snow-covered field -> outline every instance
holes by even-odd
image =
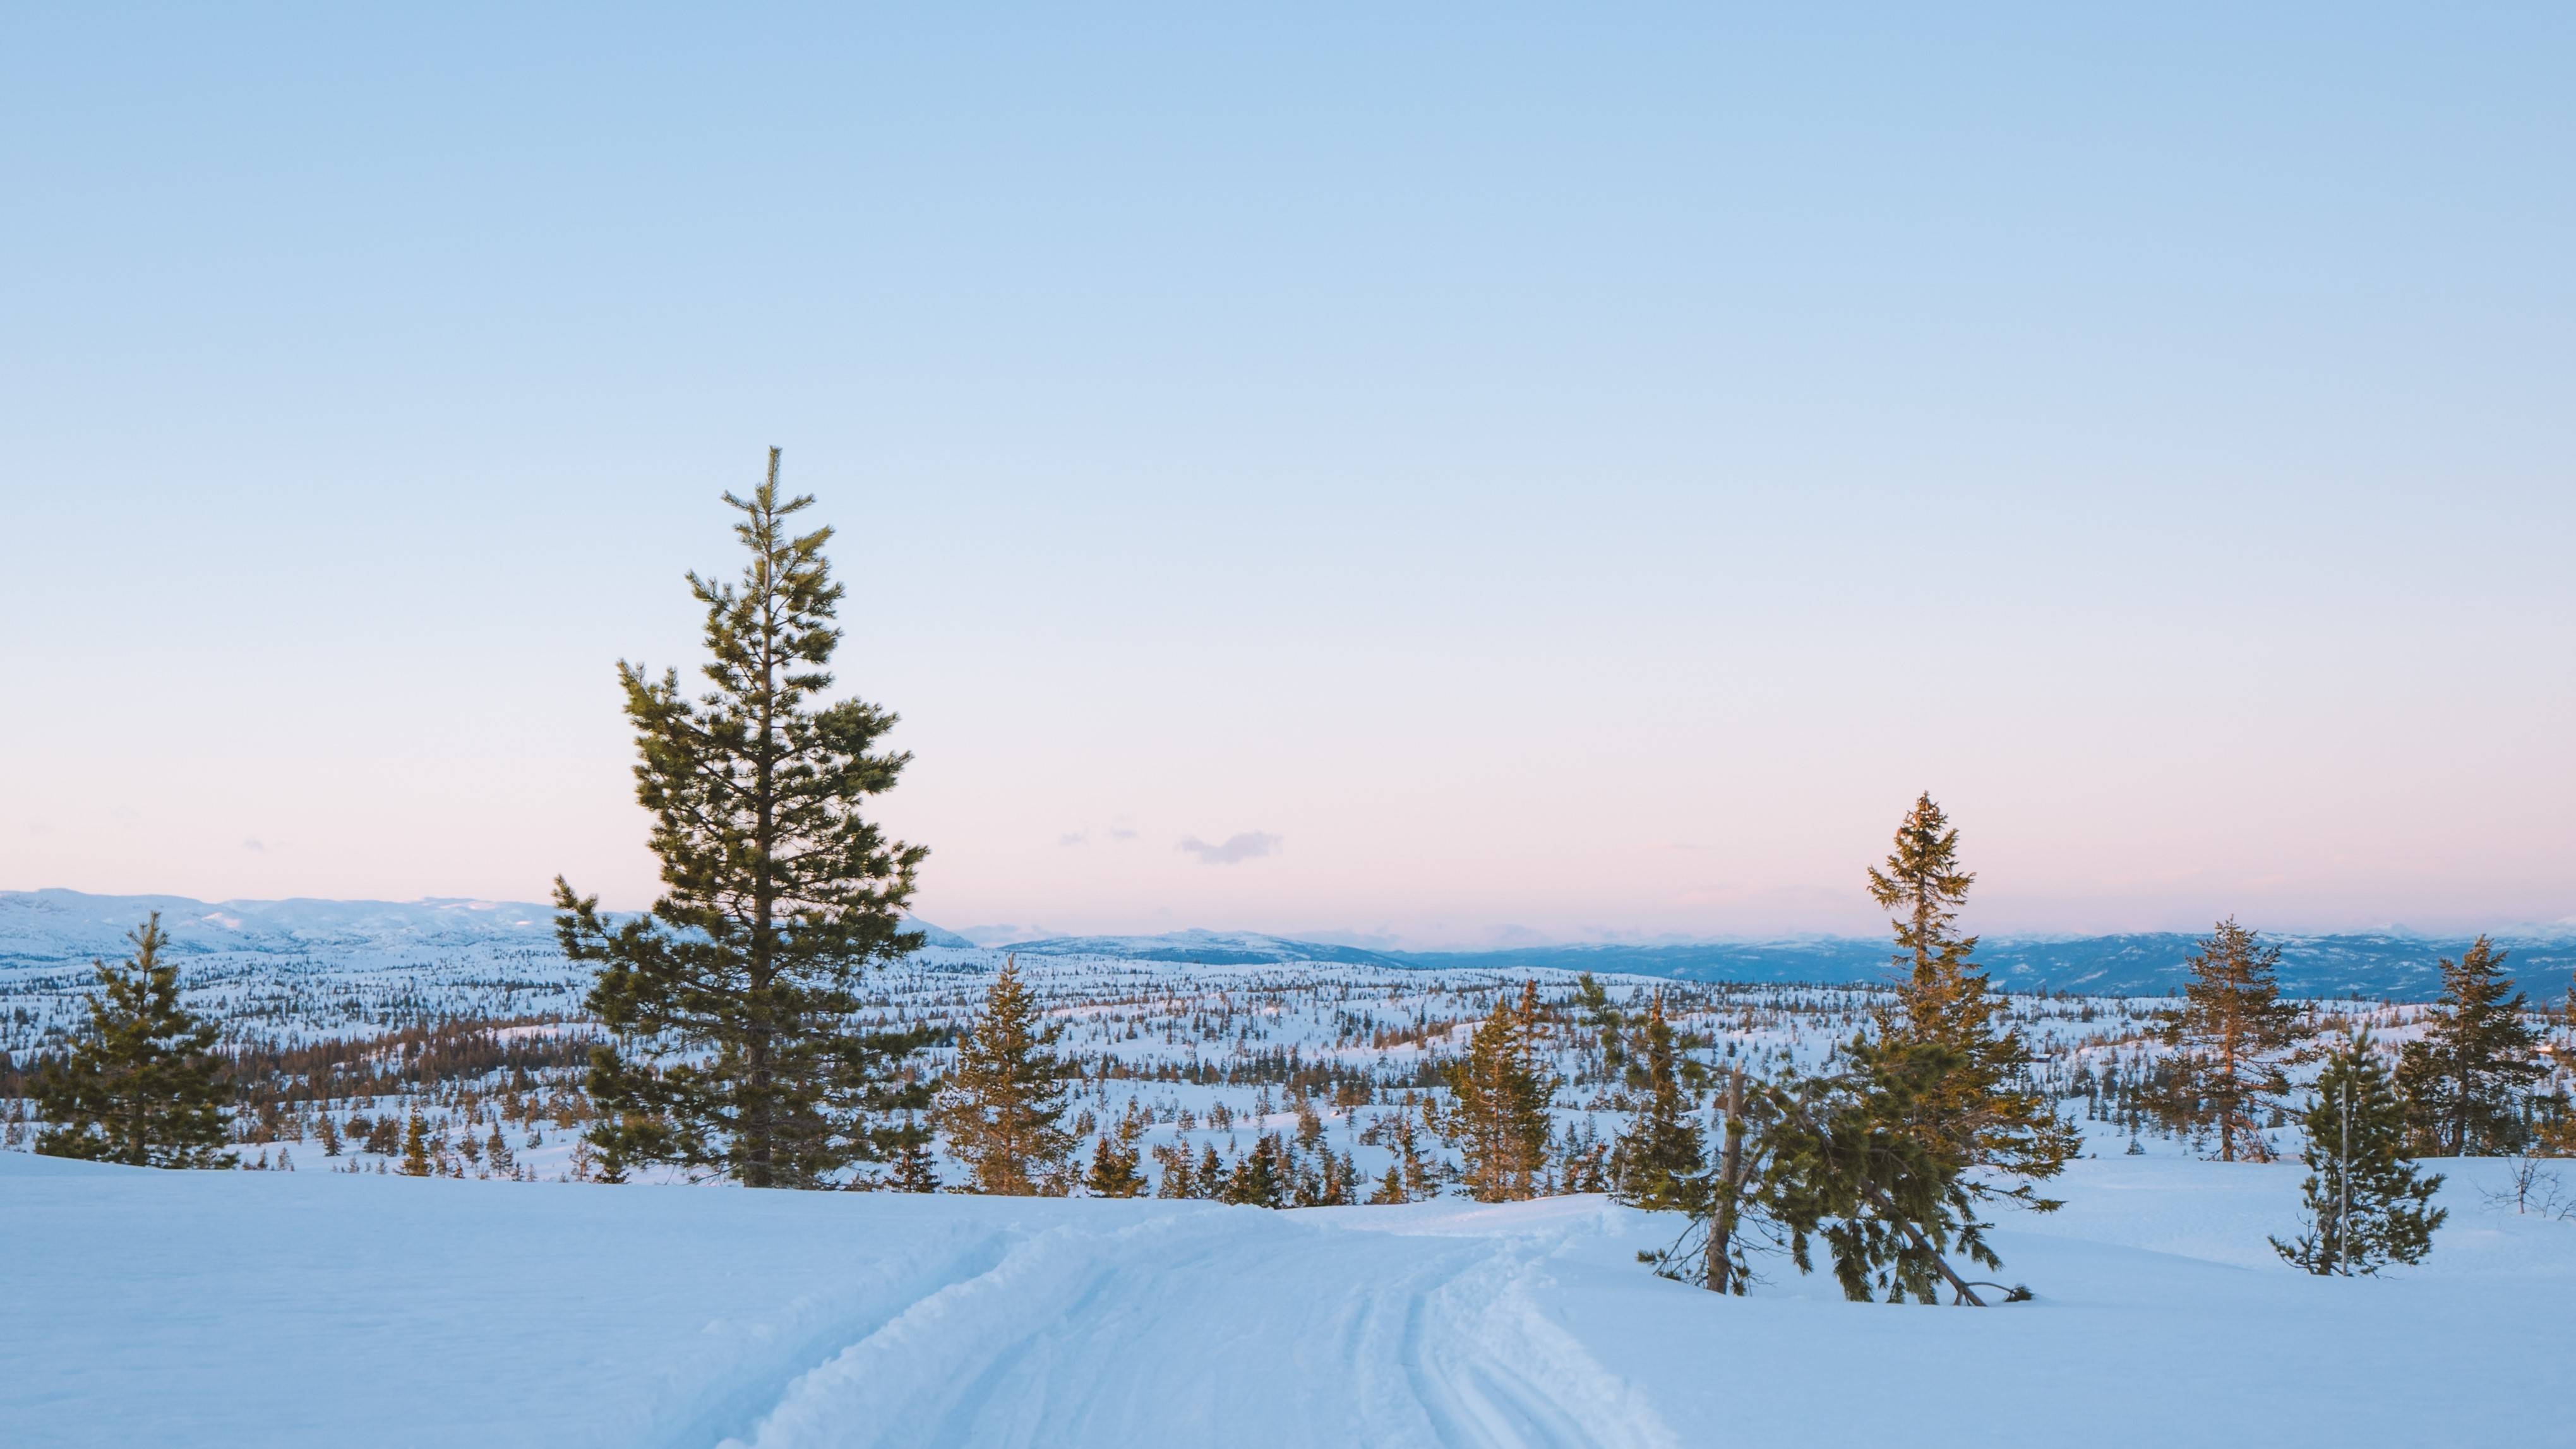
[[[2374,1280],[2316,1280],[2282,1265],[2265,1240],[2297,1230],[2299,1166],[2202,1162],[2190,1143],[2133,1132],[2159,1000],[2011,996],[2008,1011],[2039,1052],[2038,1079],[2094,1135],[2051,1216],[2004,1212],[1991,1240],[2036,1301],[1981,1310],[1849,1304],[1777,1255],[1756,1255],[1753,1295],[1726,1299],[1652,1275],[1637,1255],[1672,1243],[1683,1224],[1580,1194],[1496,1207],[1460,1200],[1274,1211],[1185,1200],[770,1192],[580,1182],[582,984],[531,920],[445,906],[394,917],[307,912],[193,923],[181,961],[189,998],[266,1077],[237,1119],[242,1161],[295,1171],[159,1173],[0,1153],[0,1444],[986,1445],[2533,1444],[2573,1442],[2563,1402],[2576,1221],[2491,1205],[2504,1163],[2444,1163],[2451,1216],[2428,1263]],[[1051,953],[1020,961],[1059,1030],[1084,1155],[1123,1119],[1145,1147],[1238,1157],[1265,1133],[1348,1161],[1365,1184],[1395,1162],[1383,1125],[1439,1097],[1437,1068],[1500,994],[1534,978],[1546,1003],[1564,1162],[1616,1134],[1634,1100],[1564,972],[1412,969],[1361,961],[1188,961]],[[1724,986],[1604,976],[1610,999],[1632,1013],[1657,989],[1703,1065],[1818,1066],[1877,1002],[1867,987]],[[77,1016],[86,954],[112,950],[114,918],[23,902],[0,939],[0,1047],[51,1050]],[[954,944],[870,978],[873,1023],[954,1025],[976,1009],[1001,957]],[[386,1123],[417,1110],[431,1126],[441,1177],[390,1175]],[[2309,1025],[2362,1021],[2391,1042],[2415,1031],[2421,1008],[2315,1003]],[[8,1120],[0,1146],[25,1147],[33,1124]]]
[[[1204,1445],[2192,1444],[2397,1445],[2565,1444],[2569,1295],[2576,1292],[2576,1225],[2486,1205],[2496,1163],[2449,1164],[2452,1219],[2427,1265],[2376,1280],[2320,1280],[2284,1268],[2262,1243],[2292,1216],[2297,1168],[2216,1165],[2169,1153],[2085,1159],[2068,1174],[2062,1215],[2010,1217],[1995,1242],[2037,1301],[1984,1310],[1844,1304],[1825,1281],[1783,1272],[1742,1300],[1651,1277],[1634,1260],[1674,1225],[1585,1196],[1490,1208],[1463,1202],[1279,1212],[1187,1202],[676,1190],[271,1173],[164,1173],[0,1155],[0,1438],[13,1445]]]

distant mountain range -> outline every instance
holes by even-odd
[[[432,899],[406,903],[304,899],[210,902],[172,896],[108,896],[55,889],[0,893],[0,965],[35,965],[120,957],[128,951],[126,936],[150,914],[159,911],[175,956],[216,953],[324,955],[333,952],[517,947],[551,952],[556,946],[552,907],[533,903]],[[935,945],[972,949],[971,942],[915,921]]]
[[[1056,938],[992,948],[1032,955],[1091,955],[1155,961],[1243,964],[1305,960],[1425,968],[1573,970],[1707,981],[1855,983],[1890,980],[1893,969],[1887,940],[1833,937],[1662,945],[1570,945],[1483,951],[1377,951],[1256,934],[1186,931],[1154,936]],[[2137,933],[2088,937],[1987,939],[1976,955],[1997,985],[2016,990],[2152,996],[2174,990],[2184,981],[2198,938],[2184,933]],[[2437,960],[2460,957],[2468,939],[2353,934],[2267,937],[2283,949],[2278,977],[2290,994],[2429,1000],[2441,990]],[[2576,969],[2576,939],[2498,939],[2510,952],[2507,966],[2537,1001],[2560,1002]]]
[[[64,890],[0,893],[0,968],[47,966],[125,954],[125,935],[151,911],[160,911],[175,954],[411,955],[446,950],[553,952],[552,908],[530,903],[432,899],[406,903],[312,900],[204,902],[176,896],[102,896]],[[1886,940],[1834,937],[1655,945],[1582,945],[1444,952],[1376,950],[1253,933],[1189,930],[1160,935],[1061,937],[989,947],[992,952],[1219,965],[1308,962],[1426,968],[1583,970],[1704,981],[1856,983],[1888,979],[1892,969]],[[2012,989],[2139,995],[2163,994],[2179,986],[2196,938],[2178,932],[2083,937],[1992,937],[1977,954],[1995,983]],[[2279,979],[2292,994],[2428,1000],[2439,992],[2438,958],[2457,958],[2469,942],[2391,933],[2271,937],[2283,950]],[[2511,952],[2507,968],[2537,1001],[2562,1002],[2576,966],[2576,938],[2498,938]],[[916,920],[934,946],[963,952],[988,948]]]

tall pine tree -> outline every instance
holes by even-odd
[[[1649,1097],[1613,1147],[1611,1173],[1618,1199],[1646,1209],[1694,1210],[1705,1190],[1698,1180],[1706,1165],[1699,1129],[1692,1117],[1693,1105],[1681,1086],[1676,1068],[1675,1040],[1659,991],[1651,1000],[1642,1031]]]
[[[2270,1240],[2283,1258],[2318,1275],[2371,1274],[2387,1262],[2416,1263],[2430,1251],[2431,1236],[2448,1214],[2428,1203],[2444,1179],[2424,1176],[2404,1157],[2407,1132],[2405,1107],[2365,1036],[2330,1054],[2316,1084],[2316,1100],[2303,1119],[2308,1144],[2302,1158],[2312,1171],[2302,1187],[2312,1228],[2291,1243]]]
[[[2179,1049],[2171,1061],[2169,1116],[2181,1122],[2211,1128],[2217,1136],[2221,1161],[2271,1160],[2259,1113],[2289,1088],[2283,1068],[2295,1035],[2296,1011],[2282,1000],[2274,972],[2281,951],[2230,919],[2218,923],[2187,964],[2192,976],[2184,989],[2184,1002],[2165,1023],[2165,1039]]]
[[[950,1154],[970,1168],[972,1192],[1023,1197],[1049,1191],[1076,1138],[1059,1124],[1066,1107],[1066,1086],[1055,1058],[1045,1050],[1056,1034],[1045,1026],[1034,998],[1010,958],[988,992],[983,1012],[959,1038],[957,1060],[934,1107],[934,1120],[948,1140]]]
[[[155,912],[130,937],[135,954],[119,966],[93,962],[99,989],[86,998],[87,1020],[65,1057],[41,1062],[31,1090],[48,1127],[38,1134],[34,1150],[41,1154],[165,1168],[229,1167],[234,1158],[221,1150],[225,1137],[214,1024],[199,1020],[180,1005],[177,971],[159,958],[168,941]]]
[[[2508,1152],[2519,1146],[2524,1132],[2518,1103],[2523,1090],[2546,1072],[2535,1056],[2537,1037],[2521,1019],[2528,1001],[2501,972],[2506,956],[2482,934],[2456,963],[2446,958],[2438,961],[2445,987],[2438,1004],[2443,1010],[2425,1037],[2403,1045],[2396,1084],[2406,1100],[2420,1150],[2430,1155],[2464,1156]]]
[[[2048,1208],[2031,1183],[2057,1175],[2080,1146],[2080,1135],[2027,1080],[2028,1050],[2018,1031],[2002,1023],[1985,975],[1971,960],[1978,938],[1957,931],[1958,912],[1975,878],[1958,863],[1958,831],[1926,792],[1901,820],[1885,867],[1867,871],[1871,898],[1892,916],[1897,966],[1904,974],[1895,989],[1895,1008],[1879,1015],[1880,1036],[1893,1053],[1910,1053],[1906,1091],[1874,1093],[1872,1102],[1904,1105],[1904,1127],[1975,1197],[2002,1195]],[[1937,1077],[1918,1080],[1911,1076],[1935,1061],[1943,1067]]]
[[[831,529],[793,535],[788,523],[812,498],[780,498],[774,447],[765,480],[748,500],[725,494],[749,558],[738,584],[687,576],[705,616],[708,691],[692,702],[674,670],[655,680],[639,665],[620,663],[619,678],[639,748],[638,799],[650,813],[665,891],[648,916],[614,924],[558,877],[558,931],[569,956],[600,968],[588,1005],[616,1037],[593,1051],[588,1087],[602,1114],[589,1136],[611,1170],[642,1161],[720,1170],[750,1187],[816,1187],[870,1152],[864,1098],[885,1064],[887,1043],[857,1029],[854,982],[865,969],[917,949],[923,937],[900,926],[924,849],[892,841],[861,814],[865,801],[891,788],[910,756],[877,748],[897,717],[858,699],[818,704],[833,677],[824,670],[843,634],[834,622],[844,590],[831,580],[824,551]]]
[[[1537,1031],[1539,1008],[1534,982],[1526,982],[1518,1001],[1500,995],[1487,1019],[1475,1029],[1466,1059],[1448,1064],[1446,1072],[1453,1099],[1440,1124],[1443,1136],[1462,1152],[1464,1181],[1471,1195],[1481,1201],[1511,1201],[1532,1197],[1542,1188],[1552,1126],[1549,1110],[1555,1084],[1540,1058]]]

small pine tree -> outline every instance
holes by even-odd
[[[41,1154],[167,1168],[229,1167],[235,1158],[221,1150],[225,1139],[213,1024],[200,1021],[180,1005],[176,968],[162,964],[159,953],[169,943],[155,912],[130,936],[135,954],[119,967],[93,962],[100,990],[86,997],[87,1021],[65,1057],[40,1063],[32,1092],[49,1126],[38,1135],[35,1150]]]
[[[336,1124],[327,1111],[320,1115],[317,1130],[321,1140],[326,1158],[338,1158],[343,1152],[343,1139]]]
[[[2403,1156],[2407,1134],[2405,1106],[2365,1035],[2330,1055],[2316,1084],[2317,1098],[2303,1118],[2308,1143],[2302,1158],[2311,1170],[2302,1190],[2312,1229],[2291,1243],[2269,1240],[2283,1258],[2318,1275],[2374,1274],[2385,1262],[2418,1263],[2430,1250],[2431,1236],[2448,1214],[2428,1204],[2444,1178],[2424,1175]]]
[[[1129,1132],[1100,1135],[1084,1182],[1089,1192],[1096,1196],[1122,1198],[1142,1196],[1148,1184],[1139,1170],[1140,1155]]]
[[[1703,1192],[1697,1179],[1707,1166],[1698,1126],[1691,1119],[1692,1104],[1683,1091],[1677,1075],[1674,1034],[1666,1018],[1660,991],[1651,999],[1642,1032],[1649,1099],[1633,1117],[1612,1151],[1613,1193],[1622,1201],[1646,1209],[1694,1210]]]
[[[1534,982],[1526,982],[1518,1003],[1503,996],[1472,1036],[1467,1057],[1446,1068],[1453,1102],[1441,1125],[1445,1139],[1458,1147],[1464,1160],[1464,1177],[1471,1195],[1484,1202],[1527,1199],[1542,1190],[1551,1133],[1549,1109],[1555,1082],[1541,1067],[1536,1036],[1538,1005]]]
[[[2427,1035],[2403,1046],[2395,1082],[2407,1104],[2418,1149],[2428,1155],[2462,1156],[2508,1152],[2519,1146],[2524,1132],[2519,1100],[2525,1088],[2547,1071],[2535,1058],[2536,1036],[2521,1019],[2528,1002],[2512,983],[2500,970],[2507,956],[2481,935],[2457,962],[2439,960],[2445,988],[2438,1004],[2444,1009]]]
[[[1286,1160],[1287,1152],[1277,1134],[1262,1134],[1240,1157],[1226,1176],[1218,1196],[1226,1203],[1282,1209],[1288,1205],[1293,1170]]]
[[[1626,1062],[1626,1019],[1620,1008],[1611,1002],[1606,991],[1588,971],[1578,974],[1574,1003],[1582,1010],[1596,1034],[1596,1043],[1603,1079],[1616,1082]]]
[[[1152,1149],[1152,1156],[1164,1168],[1155,1195],[1163,1199],[1186,1200],[1197,1196],[1193,1161],[1184,1143],[1159,1145]]]
[[[1074,1146],[1074,1139],[1059,1124],[1066,1107],[1066,1091],[1056,1060],[1044,1050],[1056,1033],[1042,1025],[1037,1003],[1010,958],[988,992],[984,1011],[960,1038],[957,1061],[933,1111],[936,1122],[949,1141],[951,1153],[973,1172],[971,1191],[1002,1195],[1032,1195],[1043,1191],[1048,1176]]]
[[[1366,1202],[1370,1205],[1388,1205],[1401,1204],[1409,1201],[1403,1181],[1400,1166],[1391,1162],[1386,1171],[1372,1191]]]
[[[892,1133],[891,1170],[884,1185],[894,1191],[910,1193],[935,1193],[941,1191],[943,1185],[938,1175],[934,1156],[930,1149],[928,1130],[915,1121],[907,1120]]]
[[[2289,1088],[2282,1066],[2294,1040],[2296,1011],[2282,1000],[2274,972],[2281,951],[2230,919],[2219,922],[2186,964],[2191,973],[2182,1005],[2165,1020],[2165,1039],[2179,1049],[2173,1058],[2168,1115],[2180,1123],[2214,1132],[2222,1161],[2269,1161],[2271,1153],[2261,1129],[2261,1113]]]
[[[409,1115],[404,1131],[403,1146],[403,1160],[399,1171],[404,1175],[416,1177],[433,1176],[434,1164],[424,1118],[415,1108]]]
[[[490,1171],[494,1176],[515,1177],[517,1166],[515,1157],[503,1135],[500,1125],[496,1119],[484,1144],[484,1153]]]

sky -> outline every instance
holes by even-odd
[[[837,687],[895,710],[912,763],[881,816],[929,851],[916,909],[936,924],[1003,935],[1212,927],[1419,946],[1874,931],[1862,877],[1919,791],[1952,814],[1984,931],[2497,929],[2576,916],[2576,12],[2564,7],[1579,7],[596,8],[451,6],[410,14],[331,7],[10,7],[0,38],[0,886],[239,897],[541,898],[558,872],[617,907],[655,894],[613,667],[700,658],[683,572],[736,567],[725,507],[778,445],[849,589]]]

